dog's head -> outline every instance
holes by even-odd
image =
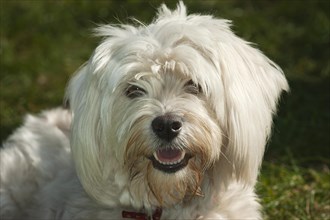
[[[98,28],[96,33],[104,38],[103,42],[98,46],[88,62],[70,82],[68,94],[74,117],[73,122],[71,145],[78,175],[87,193],[102,203],[110,205],[120,204],[138,207],[159,206],[170,206],[193,196],[203,194],[203,181],[208,178],[213,184],[217,184],[220,178],[224,183],[235,180],[251,185],[255,183],[263,155],[266,142],[271,130],[272,118],[280,92],[289,88],[280,68],[259,51],[232,33],[229,21],[208,16],[192,15],[187,16],[185,7],[181,2],[175,11],[171,11],[163,5],[160,9],[157,18],[149,25],[132,26],[128,25],[113,26],[107,25]]]

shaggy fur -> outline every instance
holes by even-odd
[[[254,190],[266,143],[272,127],[272,116],[276,109],[276,104],[281,92],[288,89],[287,82],[280,68],[247,42],[234,35],[230,29],[230,21],[214,18],[208,15],[187,15],[185,6],[180,2],[176,10],[171,11],[164,5],[159,9],[157,18],[148,26],[138,22],[138,26],[124,25],[104,25],[96,29],[97,35],[102,36],[103,40],[89,60],[69,83],[67,95],[70,105],[70,111],[60,108],[46,111],[38,116],[27,116],[24,124],[5,142],[0,154],[1,163],[0,210],[2,219],[123,219],[122,211],[142,212],[151,217],[157,208],[162,209],[161,219],[261,219],[260,206]]]

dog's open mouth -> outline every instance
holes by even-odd
[[[163,148],[165,149],[160,149],[154,152],[152,156],[149,157],[150,161],[151,160],[154,167],[155,168],[161,171],[168,173],[173,173],[178,171],[182,169],[187,166],[188,162],[191,157],[191,155],[187,154],[185,151],[177,149],[169,148]]]

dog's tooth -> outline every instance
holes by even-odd
[[[156,152],[154,152],[153,155],[156,160],[161,163],[162,163],[159,159]]]
[[[155,151],[153,154],[154,158],[158,159],[157,154]]]

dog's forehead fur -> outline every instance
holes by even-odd
[[[91,59],[94,65],[93,70],[94,74],[101,75],[107,72],[109,89],[113,91],[121,81],[127,81],[127,77],[132,79],[137,74],[144,72],[148,72],[156,74],[164,74],[171,73],[180,74],[200,84],[206,94],[208,94],[209,86],[213,86],[220,89],[221,84],[214,82],[219,82],[221,77],[221,71],[218,63],[215,59],[219,56],[219,51],[213,45],[220,44],[219,40],[210,29],[217,27],[218,35],[226,39],[226,35],[231,34],[229,27],[229,20],[217,20],[217,22],[210,16],[186,15],[185,7],[181,6],[175,12],[170,12],[163,8],[159,12],[158,18],[151,25],[141,25],[136,27],[128,25],[114,26],[105,25],[96,29],[98,35],[104,37],[103,41],[97,48]]]

